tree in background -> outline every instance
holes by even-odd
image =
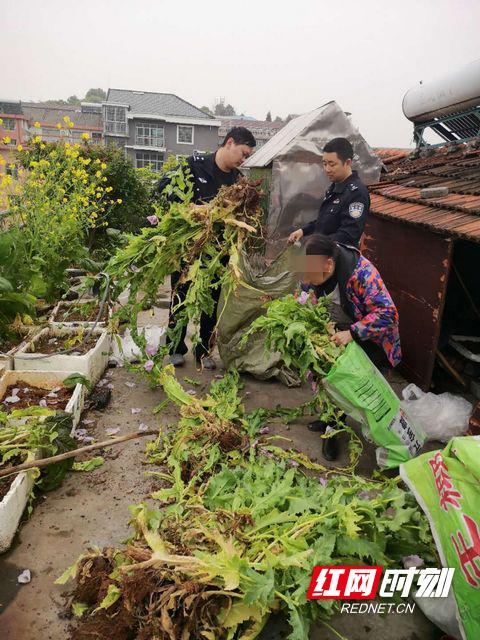
[[[210,108],[206,106],[203,106],[199,109],[202,111],[207,114],[207,115],[212,116],[214,115]]]
[[[282,123],[283,121],[281,117],[280,116],[276,116],[275,120],[273,121],[276,123]]]
[[[103,89],[99,88],[90,88],[87,92],[85,96],[84,101],[89,102],[96,102],[94,103],[102,102],[106,100],[106,93]]]
[[[75,105],[80,105],[81,101],[80,100],[76,95],[71,95],[73,96],[68,97],[67,102],[68,104]]]
[[[271,111],[269,110],[266,116],[265,120],[268,122],[272,122],[272,118]]]
[[[235,108],[230,104],[225,105],[223,98],[215,105],[214,110],[215,115],[220,116],[236,116]]]

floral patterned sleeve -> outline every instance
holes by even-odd
[[[354,306],[356,321],[351,327],[351,331],[361,340],[372,340],[381,346],[385,351],[388,358],[392,365],[398,364],[401,359],[400,341],[398,328],[399,320],[398,312],[390,295],[376,267],[362,256],[354,273],[348,283],[349,295]]]

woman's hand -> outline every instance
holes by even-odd
[[[341,331],[336,333],[331,336],[331,340],[338,346],[345,346],[353,340],[350,330]]]

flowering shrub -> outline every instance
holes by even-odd
[[[90,230],[104,226],[107,209],[113,203],[109,193],[114,189],[106,185],[105,171],[108,166],[99,159],[93,160],[82,155],[82,148],[80,144],[58,143],[45,145],[39,136],[35,136],[26,147],[17,147],[18,178],[14,180],[12,175],[0,174],[0,189],[6,196],[10,217],[6,234],[14,246],[6,276],[18,286],[36,296],[52,300],[65,289],[67,283],[65,269],[73,264],[80,264],[89,257],[85,244]]]

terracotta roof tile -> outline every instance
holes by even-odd
[[[435,151],[429,149],[419,153],[415,153],[390,162],[387,173],[382,176],[381,182],[370,186],[372,203],[371,210],[374,214],[430,229],[448,235],[465,238],[480,242],[480,150],[470,148],[464,145],[453,148],[447,145]],[[448,189],[448,193],[444,195],[432,193],[432,197],[422,197],[422,189],[443,187]]]

